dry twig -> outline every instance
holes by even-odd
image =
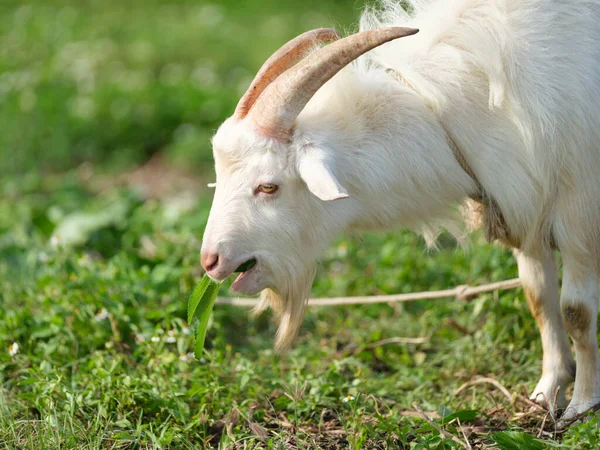
[[[458,426],[464,438],[467,445],[468,450],[472,450],[472,447],[469,442],[464,429],[461,424],[460,419],[457,418],[457,420]]]
[[[499,290],[513,289],[521,286],[520,279],[512,279],[474,287],[465,285],[461,285],[451,289],[402,294],[366,296],[346,297],[311,299],[307,301],[307,306],[334,306],[366,304],[405,302],[426,299],[442,299],[452,297],[462,299],[469,299],[482,293]],[[257,300],[250,298],[238,298],[218,297],[215,303],[237,306],[253,307],[257,305]]]
[[[538,403],[533,401],[526,396],[522,394],[518,394],[518,396],[519,400],[520,400],[528,405],[532,408],[542,412],[546,412],[549,410],[543,406]]]
[[[537,438],[541,437],[542,433],[543,433],[545,424],[548,417],[549,415],[550,417],[551,413],[549,410],[544,416],[538,433],[537,434]]]
[[[427,342],[430,340],[430,337],[392,337],[394,338],[383,339],[369,344],[364,347],[366,349],[370,349],[389,344],[396,344],[400,343],[413,344],[419,344]]]
[[[366,350],[368,350],[389,344],[421,344],[429,341],[431,337],[394,337],[373,342],[357,348],[353,351],[353,355],[356,355]]]
[[[497,380],[490,378],[486,377],[482,377],[465,383],[455,390],[454,395],[458,395],[461,392],[468,387],[479,384],[483,384],[485,383],[490,384],[494,386],[501,391],[504,396],[508,399],[509,403],[512,402],[512,396],[508,390],[501,384]]]
[[[592,413],[600,411],[600,402],[587,410],[580,413],[570,419],[564,420],[562,419],[558,421],[557,425],[556,433],[562,433],[567,430],[569,426]]]

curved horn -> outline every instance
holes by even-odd
[[[240,100],[235,110],[234,117],[241,119],[245,117],[248,113],[257,99],[269,84],[285,71],[297,63],[305,57],[307,51],[321,44],[337,40],[341,37],[335,30],[322,28],[305,32],[288,42],[274,53],[263,65],[253,80],[245,94]]]
[[[391,27],[358,33],[337,41],[311,54],[279,77],[266,87],[265,92],[258,99],[248,115],[259,132],[267,136],[284,141],[289,140],[293,127],[294,121],[318,89],[344,67],[364,53],[378,46],[395,39],[416,34],[418,29],[399,27]]]

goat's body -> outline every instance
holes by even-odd
[[[561,247],[579,248],[583,252],[600,258],[600,28],[600,3],[596,1],[563,2],[551,0],[510,1],[502,0],[467,0],[450,2],[442,0],[415,7],[417,12],[411,17],[398,7],[380,15],[385,21],[376,21],[373,12],[363,16],[363,27],[401,25],[418,27],[422,31],[412,39],[393,42],[374,50],[363,63],[373,62],[361,76],[366,77],[385,68],[393,68],[419,94],[452,136],[485,189],[498,203],[511,230],[525,249],[546,242],[552,231]],[[579,227],[585,227],[585,233],[576,232]]]
[[[396,69],[427,101],[450,132],[484,187],[498,203],[512,232],[526,249],[548,239],[553,232],[560,247],[577,248],[600,261],[600,96],[600,5],[598,1],[563,2],[552,0],[466,0],[453,2],[438,1],[421,10],[408,23],[423,30],[414,40],[395,42],[376,50],[373,59],[382,65]]]
[[[596,325],[600,263],[600,25],[600,1],[563,2],[556,0],[441,0],[413,3],[414,12],[410,15],[394,2],[385,3],[383,11],[364,13],[362,29],[386,26],[409,26],[421,29],[414,38],[395,41],[368,53],[353,69],[341,73],[319,92],[298,119],[300,132],[323,147],[330,148],[340,175],[356,202],[349,202],[335,213],[351,226],[377,228],[404,225],[429,234],[438,225],[453,227],[450,205],[460,203],[477,189],[475,184],[458,164],[448,144],[448,136],[454,141],[488,195],[496,201],[519,248],[519,267],[530,305],[540,326],[545,351],[543,375],[534,392],[552,400],[559,385],[563,389],[573,374],[573,362],[560,312],[556,274],[549,247],[560,248],[565,266],[561,303],[566,324],[576,345],[578,370],[570,416],[600,401],[600,361],[597,350]]]
[[[503,213],[510,231],[522,248],[517,257],[527,299],[540,328],[544,350],[543,374],[531,397],[551,404],[555,397],[559,407],[565,406],[564,393],[566,384],[573,379],[574,366],[562,317],[575,343],[578,370],[573,398],[565,419],[572,417],[600,401],[600,363],[597,346],[598,280],[600,264],[600,3],[596,0],[565,2],[553,0],[464,0],[455,2],[439,1],[427,6],[416,5],[417,13],[412,19],[397,11],[390,16],[423,30],[413,41],[399,41],[378,49],[372,57],[381,66],[394,68],[419,93],[457,144],[486,191],[494,198]],[[559,308],[557,277],[549,247],[552,239],[562,253],[565,266],[561,304]],[[372,15],[367,15],[364,22],[379,25]]]
[[[208,261],[220,261],[208,267],[223,278],[250,257],[258,258],[257,268],[239,282],[252,293],[263,291],[263,306],[270,305],[280,318],[277,343],[283,348],[291,343],[299,327],[314,273],[314,260],[336,235],[347,229],[410,227],[433,239],[441,225],[458,235],[463,231],[455,208],[479,190],[475,177],[500,210],[514,246],[525,293],[541,331],[544,354],[542,377],[534,392],[552,404],[559,387],[558,404],[574,373],[567,332],[575,343],[577,370],[569,418],[600,401],[600,361],[596,336],[600,273],[600,0],[516,0],[413,0],[410,16],[394,0],[385,0],[383,10],[363,14],[362,29],[396,26],[418,27],[421,32],[404,28],[384,29],[354,36],[313,53],[281,75],[261,95],[263,107],[254,111],[262,120],[231,118],[217,132],[214,142],[218,184],[202,251]],[[375,49],[323,85],[319,82],[315,96],[313,74],[338,72],[358,45],[361,37]],[[558,276],[551,246],[560,249],[564,267],[559,307]],[[274,196],[259,195],[263,183],[281,188]],[[463,155],[475,178],[458,163],[453,146]],[[390,42],[372,39],[390,34],[407,38]],[[301,105],[304,109],[271,106],[271,99],[282,105]],[[278,89],[295,86],[285,97]],[[261,123],[289,125],[260,127]],[[335,55],[323,61],[322,55]]]

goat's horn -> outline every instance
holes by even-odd
[[[245,94],[240,100],[235,110],[234,117],[241,119],[245,117],[248,113],[257,99],[269,84],[273,82],[277,77],[304,58],[307,52],[321,44],[339,39],[340,35],[334,29],[328,29],[322,28],[305,32],[288,42],[274,53],[263,65],[253,80]]]
[[[399,27],[392,27],[367,31],[355,34],[339,40],[311,54],[273,81],[265,90],[248,114],[257,130],[263,135],[284,141],[289,140],[293,127],[294,121],[318,89],[344,67],[364,53],[378,46],[395,39],[416,34],[418,29]]]

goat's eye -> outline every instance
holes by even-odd
[[[279,188],[277,185],[273,184],[262,184],[258,186],[257,191],[260,192],[267,194],[271,194],[275,193],[278,189]]]

